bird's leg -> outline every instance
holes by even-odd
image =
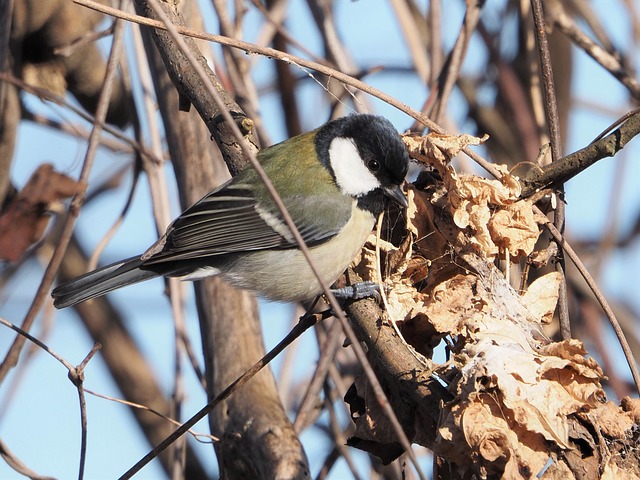
[[[331,291],[336,298],[343,300],[357,300],[370,297],[374,297],[379,304],[381,300],[380,288],[378,283],[371,281],[362,281],[341,288],[331,289]]]

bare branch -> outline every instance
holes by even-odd
[[[546,28],[541,0],[532,0],[532,9],[543,83],[543,89],[546,99],[544,106],[550,137],[552,163],[562,156],[562,146],[560,136],[560,126],[555,86],[549,48],[546,33]],[[562,276],[563,280],[560,284],[560,293],[557,307],[562,338],[566,340],[571,339],[571,330],[566,282],[565,277],[565,266],[562,256],[559,261],[555,263],[555,268]],[[564,231],[565,219],[564,186],[558,182],[556,186],[560,199],[554,211],[554,224],[559,231]]]
[[[632,115],[615,131],[591,144],[548,165],[544,166],[541,170],[533,169],[520,179],[523,186],[521,197],[527,197],[542,189],[552,187],[567,181],[598,161],[613,156],[621,150],[636,136],[640,133],[640,111]]]

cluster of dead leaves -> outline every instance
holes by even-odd
[[[432,133],[423,138],[410,135],[404,136],[412,157],[436,170],[442,178],[446,196],[442,201],[451,214],[454,224],[478,247],[478,251],[488,260],[492,260],[499,254],[520,257],[529,255],[533,250],[540,232],[533,210],[531,199],[520,199],[521,186],[516,176],[511,175],[505,165],[493,165],[502,175],[501,180],[493,180],[469,174],[457,174],[450,162],[462,149],[470,145],[478,145],[486,140],[466,135],[452,136]]]
[[[443,407],[438,427],[435,432],[417,432],[413,440],[430,448],[463,470],[482,475],[500,475],[504,478],[531,478],[543,472],[542,479],[575,478],[554,462],[562,452],[575,449],[571,433],[577,418],[591,422],[595,428],[612,438],[626,439],[637,423],[632,414],[606,401],[601,385],[603,373],[596,361],[588,357],[580,341],[552,342],[544,336],[542,325],[550,321],[556,308],[561,276],[554,272],[538,278],[523,295],[518,294],[493,264],[497,255],[509,252],[510,260],[517,260],[532,253],[540,232],[531,200],[519,199],[521,184],[502,167],[502,180],[489,180],[471,175],[458,175],[449,162],[463,147],[483,141],[469,136],[448,136],[431,134],[424,138],[406,137],[412,157],[421,159],[438,173],[441,184],[429,192],[410,187],[406,237],[399,245],[372,237],[354,269],[368,280],[377,280],[380,262],[385,266],[386,308],[389,318],[399,326],[400,332],[425,332],[430,338],[405,335],[411,349],[428,356],[430,352],[422,347],[447,336],[452,345],[450,362],[442,367],[441,376],[451,378],[448,389],[455,399]],[[386,420],[370,409],[370,416],[359,423],[369,430],[361,432],[364,438],[371,439],[372,424],[384,432]],[[432,274],[433,264],[443,260],[454,268],[442,268]],[[381,443],[393,444],[392,433],[388,438],[374,437]],[[606,472],[615,471],[617,463],[609,461]],[[594,472],[593,478],[609,478],[602,471]]]

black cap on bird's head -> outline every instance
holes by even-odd
[[[408,201],[400,187],[408,171],[409,161],[407,150],[398,133],[390,122],[383,117],[365,114],[358,114],[345,117],[329,122],[320,128],[316,136],[316,151],[321,161],[331,172],[342,193],[361,199],[375,215],[384,207],[384,199],[381,193],[405,208]]]

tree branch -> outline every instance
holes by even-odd
[[[533,169],[520,179],[522,186],[521,198],[526,198],[545,188],[552,188],[558,184],[564,183],[600,160],[613,156],[621,150],[636,136],[640,133],[640,112],[635,112],[618,128],[610,134],[573,153],[539,169]]]

